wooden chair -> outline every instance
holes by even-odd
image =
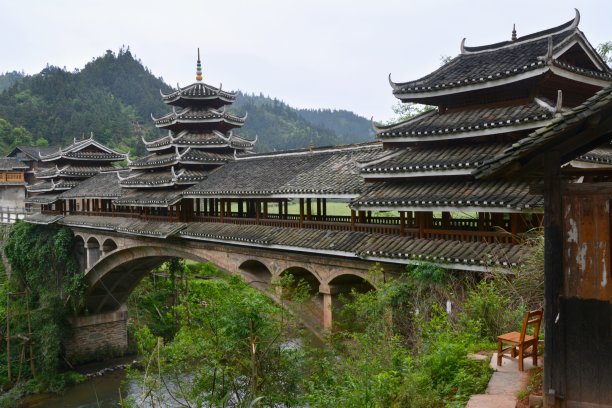
[[[518,357],[519,370],[524,372],[524,366],[523,361],[525,357],[531,356],[534,366],[537,366],[538,346],[538,339],[543,313],[543,308],[525,313],[525,315],[521,332],[512,332],[497,336],[498,343],[497,365],[501,367],[502,361],[502,357],[508,357],[504,353],[510,350],[510,355],[513,359]],[[533,326],[533,335],[526,334],[529,326]],[[503,348],[504,343],[511,345]],[[531,349],[530,353],[527,349]]]

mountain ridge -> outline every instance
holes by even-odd
[[[17,143],[64,145],[71,143],[74,138],[93,132],[97,140],[121,151],[129,150],[139,155],[145,154],[145,150],[138,133],[151,140],[165,134],[153,126],[150,114],[160,117],[172,109],[162,102],[159,91],[166,93],[174,90],[136,59],[128,48],[122,48],[116,53],[108,49],[104,55],[94,58],[80,70],[69,71],[49,64],[39,74],[27,75],[15,71],[0,75],[0,120],[4,121],[0,129],[0,149],[5,153]],[[240,114],[249,111],[248,121],[236,133],[249,138],[259,137],[256,147],[257,152],[303,148],[312,143],[318,146],[354,143],[373,140],[373,133],[368,120],[346,110],[316,109],[296,109],[277,99],[238,91],[236,102],[229,109]],[[21,136],[19,140],[12,136],[16,133]]]

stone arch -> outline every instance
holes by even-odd
[[[212,261],[197,254],[172,246],[144,245],[146,246],[137,246],[114,250],[100,260],[88,270],[86,275],[88,286],[85,297],[86,307],[89,313],[104,313],[116,310],[123,305],[131,293],[145,276],[153,269],[170,259],[176,257],[204,263]],[[268,284],[255,284],[249,278],[253,276],[241,269],[234,271],[228,271],[213,262],[217,268],[227,273],[235,272],[241,274],[254,287],[274,299],[274,295],[266,290]],[[255,265],[251,263],[245,266]]]
[[[347,293],[354,289],[361,294],[376,289],[375,285],[368,281],[368,280],[363,274],[357,273],[341,273],[332,277],[327,284],[332,291],[338,293]]]
[[[364,275],[359,273],[343,273],[335,275],[325,286],[324,293],[325,301],[324,308],[329,310],[328,314],[329,323],[326,324],[326,328],[331,329],[332,309],[335,313],[341,311],[346,301],[351,299],[353,291],[360,293],[365,293],[377,289],[374,285],[366,279]],[[343,323],[351,324],[350,320]],[[332,320],[338,321],[337,317]],[[341,324],[343,319],[340,318]]]
[[[77,263],[79,272],[84,272],[87,268],[87,257],[84,238],[80,235],[75,234],[74,249],[73,249]]]
[[[249,283],[255,286],[263,285],[264,287],[270,284],[272,280],[272,273],[269,267],[265,264],[259,260],[251,259],[245,261],[240,264],[239,269],[245,277]]]
[[[113,239],[109,238],[107,238],[103,243],[101,248],[102,250],[102,256],[105,256],[109,253],[117,249],[118,247],[116,243]]]
[[[99,241],[95,237],[91,236],[86,240],[85,245],[87,256],[87,264],[90,269],[100,258],[102,254]]]
[[[321,281],[320,277],[313,272],[303,267],[299,266],[292,266],[287,268],[280,273],[279,278],[288,275],[288,274],[293,276],[296,283],[300,281],[304,281],[308,286],[309,294],[314,295],[319,292],[319,286],[321,285]]]

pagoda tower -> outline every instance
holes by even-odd
[[[80,140],[74,139],[73,144],[63,148],[59,148],[49,153],[38,152],[39,165],[34,172],[35,181],[27,187],[28,198],[24,201],[28,204],[42,205],[42,211],[58,211],[62,209],[53,207],[60,194],[76,186],[84,180],[102,172],[114,171],[113,162],[126,160],[127,155],[113,150],[96,141],[92,133],[89,138]]]
[[[180,191],[203,180],[210,171],[233,159],[236,154],[251,151],[256,141],[249,141],[233,134],[233,129],[241,127],[245,122],[246,116],[238,117],[227,112],[226,108],[236,100],[236,94],[222,90],[221,84],[218,88],[203,83],[201,63],[198,48],[196,82],[186,87],[179,87],[176,91],[166,95],[160,92],[164,102],[172,107],[172,111],[161,118],[152,118],[157,128],[167,130],[167,135],[154,141],[142,139],[149,154],[136,160],[129,162],[130,174],[120,176],[120,185],[126,188],[137,189],[144,194],[151,193],[153,189],[161,193],[162,189],[169,193]],[[145,199],[135,199],[140,193],[127,194],[135,200],[120,200],[119,205],[137,204]]]
[[[351,207],[358,212],[397,211],[407,235],[415,238],[448,240],[449,245],[456,245],[455,241],[476,241],[515,243],[522,233],[540,224],[544,198],[530,190],[531,180],[475,180],[473,173],[484,161],[500,154],[515,142],[542,127],[569,108],[577,106],[602,88],[612,83],[612,72],[578,28],[580,16],[576,9],[575,19],[556,27],[521,37],[513,30],[511,40],[485,46],[469,47],[462,40],[459,55],[435,71],[417,80],[399,83],[389,80],[394,95],[403,102],[429,105],[432,110],[396,124],[377,127],[377,136],[390,153],[388,160],[364,167],[361,172],[365,179],[372,182],[363,194],[352,202]],[[571,165],[588,166],[608,164],[612,155],[610,149],[604,148],[583,156]],[[458,245],[458,254],[464,257]]]

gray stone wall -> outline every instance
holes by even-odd
[[[26,192],[25,186],[0,186],[0,207],[17,208],[24,208],[25,190]]]
[[[123,355],[127,350],[127,311],[125,307],[116,312],[90,316],[71,318],[71,324],[73,328],[73,334],[72,338],[65,342],[66,358],[72,363],[79,363],[107,358],[114,356]]]

